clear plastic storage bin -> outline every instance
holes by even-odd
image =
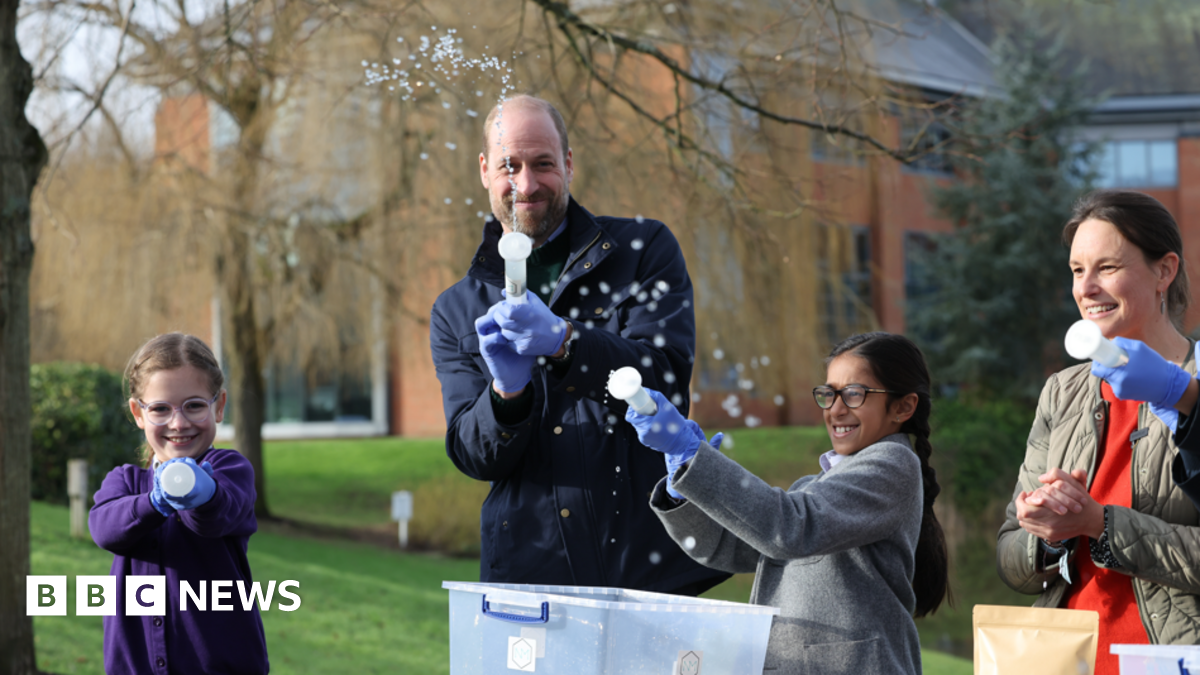
[[[1187,675],[1189,664],[1200,664],[1200,647],[1188,646],[1111,644],[1110,653],[1118,655],[1121,675]],[[1200,670],[1191,671],[1200,675]]]
[[[778,608],[613,588],[489,584],[446,581],[442,587],[450,591],[450,675],[481,675],[516,671],[571,675],[761,675],[772,621]]]

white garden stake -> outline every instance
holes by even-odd
[[[1091,321],[1083,319],[1073,324],[1066,334],[1064,343],[1067,351],[1072,357],[1081,360],[1093,360],[1109,368],[1124,366],[1128,361],[1128,356],[1125,351],[1109,340],[1103,337],[1101,330],[1098,325]]]
[[[523,304],[526,300],[526,260],[532,252],[532,240],[526,235],[515,231],[502,236],[498,245],[499,254],[505,259],[505,273],[507,300],[513,304]]]
[[[657,406],[643,387],[641,374],[635,368],[626,366],[619,369],[612,373],[608,381],[608,390],[613,397],[626,401],[638,414],[645,416],[654,416],[657,411]]]

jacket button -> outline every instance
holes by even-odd
[[[553,430],[554,434],[559,435],[561,435],[563,428],[560,426],[556,426]]]
[[[507,439],[511,438],[511,434],[507,432],[502,432],[501,434],[502,438]]]
[[[484,263],[486,261],[485,257],[481,256],[478,259],[479,264],[480,263]]]
[[[608,250],[612,247],[611,246],[610,244],[606,242],[607,243],[602,244],[602,249],[607,250]]]
[[[594,311],[595,315],[599,315],[603,313],[603,308],[601,307],[597,307]]]
[[[162,657],[156,659],[156,665],[161,668],[165,666],[165,661]]]
[[[1094,416],[1096,420],[1103,420],[1104,417],[1102,412],[1096,412]]]
[[[575,387],[574,386],[570,386],[566,388],[567,393],[568,392],[573,392],[575,391]]]
[[[1152,613],[1151,615],[1151,619],[1156,620],[1158,619],[1158,614],[1156,613]]]
[[[507,528],[508,527],[508,523],[507,521],[503,521],[502,526],[503,528]]]
[[[156,627],[160,627],[162,625],[163,621],[161,617],[156,617],[153,621],[153,625]]]
[[[560,511],[560,515],[564,518],[566,518],[570,516],[570,510],[565,508]]]
[[[592,267],[592,263],[590,262],[585,262],[584,265],[584,269],[589,269]]]

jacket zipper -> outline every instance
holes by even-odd
[[[1135,596],[1136,605],[1139,611],[1139,616],[1149,639],[1150,644],[1157,644],[1158,641],[1152,626],[1147,620],[1143,594],[1137,579],[1131,575],[1130,580]],[[1136,456],[1139,439],[1131,444],[1131,506],[1135,511],[1137,506],[1133,501],[1136,497],[1137,465]],[[1147,408],[1146,404],[1139,405],[1138,414],[1138,429],[1143,428],[1143,416]],[[1110,537],[1109,544],[1111,548],[1112,542]]]

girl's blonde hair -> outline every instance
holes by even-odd
[[[129,360],[124,371],[123,386],[128,399],[141,399],[149,378],[156,372],[188,366],[195,367],[207,376],[211,387],[211,395],[216,396],[223,388],[224,376],[215,355],[206,343],[194,336],[177,332],[157,336],[144,343]],[[153,456],[152,450],[144,444],[142,450],[142,459],[145,466],[150,466]]]

